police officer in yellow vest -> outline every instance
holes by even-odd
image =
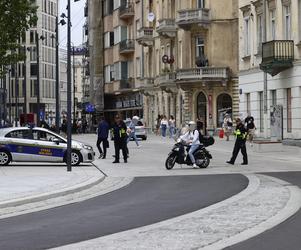
[[[235,123],[236,121],[236,128],[234,132],[236,139],[232,155],[232,157],[230,161],[227,161],[228,164],[232,164],[233,165],[235,161],[240,150],[243,156],[243,163],[240,165],[247,165],[248,163],[248,158],[246,148],[246,143],[247,131],[245,128],[245,127],[240,118],[236,118]]]
[[[127,129],[126,124],[122,121],[121,117],[117,115],[116,117],[115,115],[115,123],[112,128],[112,132],[114,141],[115,153],[115,161],[112,163],[119,163],[120,155],[120,149],[121,149],[123,154],[124,162],[127,163],[127,157],[128,159],[127,150]]]

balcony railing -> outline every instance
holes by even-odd
[[[260,68],[264,71],[272,75],[272,76],[276,75],[282,71],[289,68],[293,66],[294,54],[294,42],[290,40],[275,40],[267,42],[266,42],[262,44],[262,63],[260,64]]]
[[[156,84],[161,85],[173,83],[176,79],[176,73],[174,72],[167,72],[169,73],[164,73],[157,77],[156,80]]]
[[[199,80],[206,79],[208,80],[213,79],[211,80],[220,79],[228,79],[229,77],[229,72],[228,68],[224,67],[204,67],[202,68],[178,69],[177,73],[177,80],[192,80],[196,79]]]
[[[124,5],[121,5],[119,8],[119,17],[125,19],[129,18],[134,17],[135,14],[134,9],[134,4],[132,3],[128,3]]]
[[[153,39],[154,41],[153,34],[153,28],[151,27],[144,27],[139,30],[138,29],[137,39],[138,43],[143,45],[144,46],[152,46],[153,44]]]
[[[135,40],[131,39],[127,39],[122,41],[121,41],[119,45],[119,49],[120,53],[131,53],[135,51]]]
[[[209,9],[201,8],[203,9],[195,9],[179,10],[178,12],[178,16],[176,20],[177,25],[180,27],[184,29],[188,29],[190,28],[192,24],[209,24],[210,21],[209,16]]]
[[[159,25],[156,29],[156,30],[160,35],[170,37],[174,37],[176,34],[177,29],[175,19],[162,19],[158,21],[159,23]]]

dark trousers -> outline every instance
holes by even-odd
[[[103,154],[103,158],[105,158],[107,153],[107,147],[106,143],[107,139],[102,138],[98,138],[97,140],[97,144],[96,145],[98,149],[100,154],[104,153]],[[103,148],[103,150],[102,150],[100,145],[102,142]]]
[[[239,152],[240,150],[243,156],[243,163],[248,163],[248,158],[246,148],[246,141],[244,140],[236,140],[233,151],[231,160],[229,160],[233,163],[234,163],[236,159]]]
[[[119,161],[120,157],[120,150],[122,150],[122,152],[124,160],[128,159],[127,158],[127,140],[126,139],[122,140],[114,141],[115,153],[115,160],[118,161]]]

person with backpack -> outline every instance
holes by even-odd
[[[188,130],[185,134],[180,137],[180,139],[184,141],[191,146],[190,147],[188,154],[193,164],[193,168],[198,168],[198,167],[195,162],[195,159],[193,154],[198,148],[200,144],[199,133],[195,122],[194,121],[190,121],[188,124]]]

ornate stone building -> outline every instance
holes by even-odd
[[[181,126],[185,121],[201,119],[209,130],[221,127],[226,111],[234,116],[238,115],[238,105],[239,101],[238,86],[238,1],[203,0],[193,1],[162,0],[164,1],[145,1],[144,12],[147,17],[143,19],[141,31],[145,33],[143,38],[138,38],[138,42],[144,46],[144,72],[149,84],[144,91],[144,114],[147,124],[154,127],[156,117],[160,114],[168,116],[172,115],[176,117],[177,126]]]

